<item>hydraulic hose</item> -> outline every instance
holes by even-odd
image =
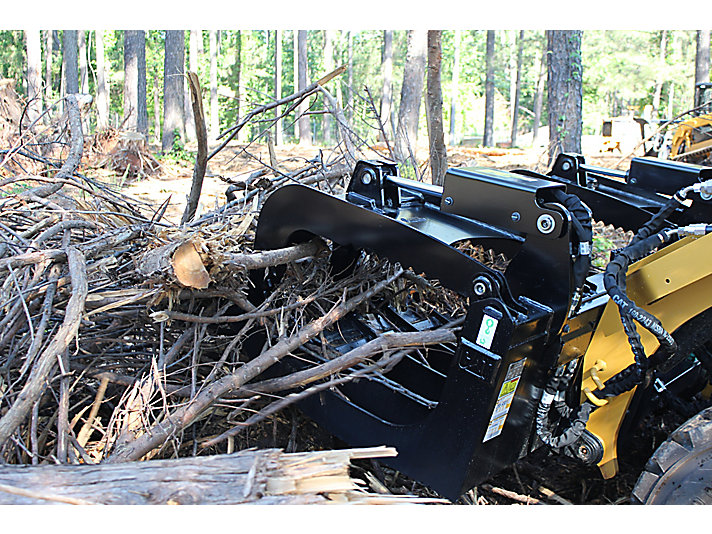
[[[586,204],[581,201],[576,195],[571,194],[567,194],[560,190],[554,190],[553,193],[555,199],[566,207],[569,212],[572,216],[572,224],[574,232],[579,244],[578,249],[574,255],[576,258],[573,264],[572,271],[576,289],[578,289],[582,287],[588,275],[590,267],[590,256],[592,245],[592,239],[593,235],[591,219],[592,215],[591,211]]]

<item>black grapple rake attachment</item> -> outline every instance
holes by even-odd
[[[682,185],[701,179],[694,169],[648,159],[635,159],[628,174],[587,167],[579,155],[561,155],[548,176],[525,171],[507,172],[485,168],[449,169],[443,188],[400,178],[395,164],[382,161],[359,161],[343,199],[302,185],[286,185],[267,198],[259,219],[255,245],[261,249],[278,248],[320,236],[331,241],[348,258],[354,259],[364,250],[418,272],[464,297],[469,304],[458,343],[428,349],[427,359],[405,358],[388,373],[388,381],[362,380],[310,397],[300,407],[320,424],[352,446],[396,446],[399,455],[388,464],[453,500],[540,445],[535,429],[537,408],[550,371],[575,358],[562,348],[574,316],[601,304],[602,283],[594,277],[587,279],[590,244],[590,215],[580,199],[593,209],[597,220],[635,230],[665,201],[659,193],[671,194]],[[376,336],[367,318],[352,313],[328,334],[330,344],[343,352]],[[390,330],[411,331],[440,326],[448,319],[435,314],[426,321],[418,321],[384,302],[379,311]],[[465,241],[502,253],[511,260],[503,274],[457,250],[456,245]],[[595,439],[584,433],[580,438],[587,447],[595,464]],[[288,357],[280,364],[294,370],[301,363]],[[593,325],[582,327],[589,340]]]

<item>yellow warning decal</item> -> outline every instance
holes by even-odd
[[[505,378],[487,428],[483,442],[485,442],[501,434],[516,391],[517,386],[523,372],[526,358],[520,360],[509,365]]]

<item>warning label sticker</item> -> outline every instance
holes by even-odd
[[[511,406],[517,386],[524,369],[526,358],[520,360],[509,365],[504,382],[501,388],[483,440],[485,442],[501,434],[506,418]]]

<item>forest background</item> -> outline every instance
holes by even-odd
[[[186,82],[183,88],[184,109],[178,122],[165,126],[166,56],[181,52],[184,72],[195,70],[203,85],[209,138],[213,140],[249,109],[298,90],[299,31],[287,30],[188,30],[181,39],[166,40],[166,30],[90,30],[77,32],[79,91],[97,95],[105,83],[106,101],[97,98],[87,126],[92,130],[108,126],[138,129],[155,141],[177,132],[181,143],[195,139]],[[544,30],[509,30],[488,31],[476,30],[442,30],[442,57],[441,72],[445,133],[448,144],[482,144],[485,127],[486,66],[489,54],[494,77],[494,144],[522,146],[548,142],[548,135],[534,126],[547,126],[546,71],[546,36]],[[582,135],[598,135],[603,117],[648,113],[663,120],[691,107],[699,37],[707,46],[707,80],[709,76],[709,31],[681,30],[585,30],[581,38],[582,90]],[[408,30],[368,30],[364,31],[304,30],[307,84],[317,79],[342,64],[348,68],[330,87],[356,132],[364,137],[373,136],[372,115],[375,107],[385,120],[397,118],[406,54]],[[0,30],[0,77],[14,80],[16,92],[31,98],[33,90],[28,84],[30,70],[38,71],[42,87],[38,100],[44,106],[66,93],[64,30]],[[325,106],[313,99],[309,117],[310,140],[301,137],[301,142],[329,145],[335,135],[330,116],[321,113]],[[137,58],[139,113],[127,118],[125,66],[133,55]],[[273,130],[275,144],[300,142],[295,110],[282,119],[280,128]],[[265,131],[257,121],[242,129],[240,141],[251,141]],[[420,105],[419,138],[427,138],[426,105]],[[494,48],[487,54],[488,33],[494,36]],[[387,42],[392,46],[392,63],[388,62]],[[127,35],[134,39],[131,51],[127,46]],[[164,139],[164,152],[174,144]]]

